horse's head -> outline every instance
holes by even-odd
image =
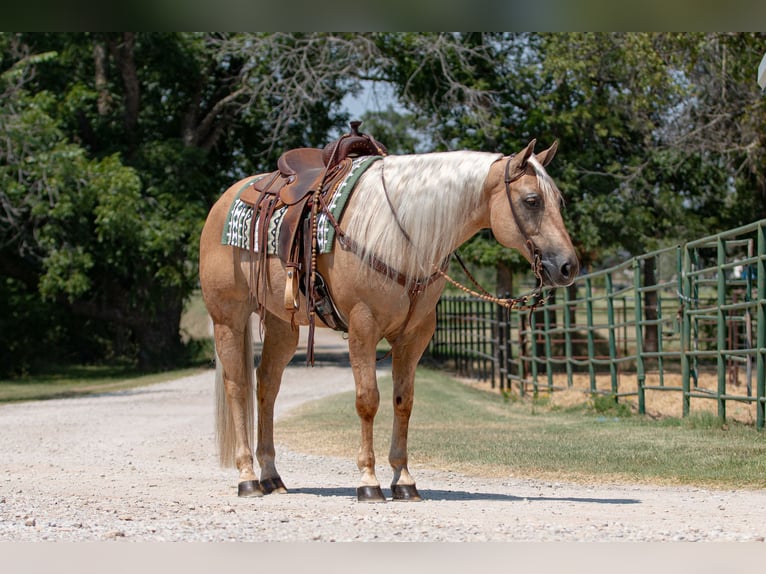
[[[486,183],[486,190],[490,195],[490,226],[497,240],[504,246],[518,249],[530,262],[543,283],[550,286],[560,286],[572,284],[579,271],[579,263],[569,235],[564,225],[560,211],[562,201],[561,194],[545,169],[556,153],[557,143],[538,154],[533,154],[535,143],[534,139],[524,150],[517,154],[504,158],[493,165]]]

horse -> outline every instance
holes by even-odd
[[[548,287],[571,285],[580,270],[576,253],[561,216],[562,196],[545,168],[555,155],[557,143],[535,155],[535,139],[514,155],[475,151],[451,151],[404,155],[387,155],[372,163],[360,177],[340,219],[332,250],[316,256],[316,268],[325,280],[332,302],[347,326],[348,352],[355,385],[355,405],[361,427],[361,439],[356,462],[360,473],[356,499],[361,502],[387,501],[376,475],[372,425],[381,401],[376,378],[377,344],[385,338],[390,344],[394,419],[388,461],[394,473],[391,484],[392,500],[422,501],[408,466],[408,425],[413,405],[415,370],[435,331],[437,302],[445,286],[444,268],[457,248],[483,229],[490,229],[501,246],[519,250],[536,269],[541,283]],[[224,244],[221,237],[232,202],[247,180],[243,179],[230,187],[211,208],[200,237],[199,277],[203,298],[213,323],[216,358],[216,431],[220,463],[239,470],[238,495],[243,497],[288,492],[276,466],[273,431],[274,407],[284,371],[296,351],[300,329],[308,324],[305,295],[299,294],[299,312],[289,312],[284,303],[287,268],[277,256],[257,257],[249,250]],[[254,357],[251,315],[259,314],[263,350],[253,378]],[[257,459],[261,476],[255,474],[252,448],[254,428],[254,394],[257,404]],[[252,283],[259,272],[267,279],[257,290]],[[317,328],[327,327],[321,319],[316,319]],[[358,248],[349,250],[349,240]]]

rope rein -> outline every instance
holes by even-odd
[[[455,252],[454,254],[456,259],[469,279],[479,291],[472,290],[454,279],[441,269],[436,269],[436,272],[454,286],[466,293],[481,300],[490,302],[509,309],[519,311],[526,310],[533,312],[539,307],[545,304],[550,299],[550,293],[543,295],[542,284],[542,265],[540,260],[539,253],[535,252],[535,257],[533,267],[538,284],[532,292],[516,297],[500,298],[493,295],[481,286],[468,270],[460,256]]]

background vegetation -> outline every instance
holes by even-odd
[[[567,201],[566,219],[586,268],[623,256],[736,226],[766,216],[766,102],[754,79],[766,46],[764,34],[726,33],[695,34],[345,33],[1,33],[0,46],[0,376],[21,375],[55,364],[121,364],[146,370],[187,364],[194,352],[179,330],[182,312],[197,286],[198,235],[211,204],[235,178],[270,169],[283,149],[321,145],[347,128],[349,98],[383,85],[392,96],[388,106],[361,114],[365,128],[396,153],[464,148],[513,153],[535,137],[543,146],[559,139],[560,153],[550,168]],[[465,248],[465,257],[494,271],[499,291],[513,291],[512,274],[526,266],[482,235]]]

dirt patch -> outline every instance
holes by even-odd
[[[548,397],[552,406],[567,408],[587,403],[591,400],[594,391],[608,394],[612,392],[612,380],[610,374],[597,374],[593,386],[589,373],[573,373],[572,385],[568,386],[567,376],[563,374],[553,375],[553,392],[549,391],[546,378],[540,376],[537,391],[538,396]],[[653,418],[672,417],[683,417],[683,376],[679,373],[664,373],[662,377],[657,373],[646,373],[645,388],[645,414]],[[727,380],[726,395],[740,397],[740,400],[731,399],[725,400],[725,416],[727,420],[752,425],[756,424],[755,380],[749,401],[745,376],[740,374],[735,384]],[[691,393],[709,396],[690,396],[689,414],[709,413],[718,416],[718,402],[715,397],[718,387],[718,375],[713,372],[700,372],[695,386],[692,382]],[[618,402],[630,405],[632,411],[638,413],[638,380],[636,374],[619,373],[618,378]],[[499,392],[497,387],[493,388],[490,383],[461,378],[463,383],[485,391]],[[536,389],[529,383],[525,388],[525,395],[532,395]],[[514,393],[518,395],[518,385],[514,383]]]

